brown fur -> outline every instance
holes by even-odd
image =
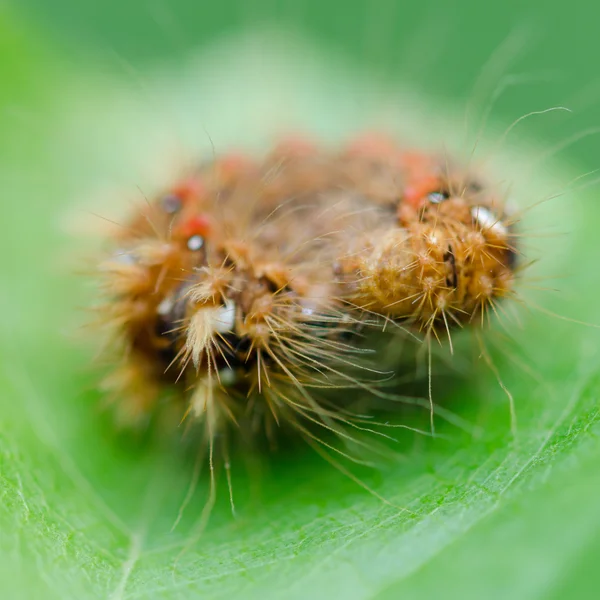
[[[201,166],[184,180],[138,211],[114,241],[115,252],[103,261],[106,321],[111,323],[123,348],[123,365],[107,380],[107,386],[121,391],[121,401],[129,404],[132,414],[151,411],[162,388],[189,403],[187,411],[205,419],[211,435],[223,420],[235,421],[253,409],[266,429],[286,418],[306,434],[305,424],[313,420],[343,436],[342,424],[352,423],[353,416],[311,395],[310,388],[367,386],[372,370],[352,337],[360,328],[390,319],[428,333],[481,319],[492,302],[511,293],[515,250],[502,201],[467,175],[433,156],[407,153],[388,140],[367,136],[336,152],[297,141],[281,145],[259,162],[231,155]]]

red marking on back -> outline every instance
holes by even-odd
[[[255,163],[246,155],[239,153],[234,154],[232,153],[218,159],[216,163],[216,167],[219,174],[226,179],[234,177],[250,169],[255,166]]]
[[[429,194],[436,191],[440,186],[440,181],[438,176],[434,175],[427,175],[422,177],[409,180],[403,192],[403,200],[415,207],[418,207],[426,197]]]
[[[400,155],[399,160],[400,165],[404,172],[404,177],[405,183],[403,193],[403,201],[411,206],[418,209],[427,196],[427,195],[438,190],[441,184],[439,173],[437,171],[437,165],[430,155],[419,152],[405,152]]]
[[[192,198],[197,198],[202,196],[205,191],[205,187],[201,180],[192,178],[188,178],[174,186],[172,190],[173,194],[182,200],[186,201]]]
[[[297,157],[307,157],[317,153],[317,145],[310,139],[301,135],[293,135],[282,139],[275,149],[274,154],[279,155]]]
[[[200,235],[204,237],[210,232],[211,226],[211,220],[209,216],[205,214],[199,214],[191,216],[180,224],[177,229],[177,233],[186,239],[196,235]]]
[[[349,155],[370,156],[377,158],[391,158],[399,152],[398,147],[392,138],[376,132],[365,132],[350,142],[346,147],[345,154]]]
[[[435,164],[430,155],[420,152],[404,152],[400,154],[399,159],[400,166],[411,174],[415,175],[419,174],[422,175],[428,172],[430,173],[435,167]]]

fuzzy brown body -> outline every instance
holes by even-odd
[[[511,294],[515,249],[512,245],[511,221],[501,199],[442,158],[406,152],[385,138],[366,136],[338,151],[317,148],[301,140],[287,141],[261,160],[227,156],[203,165],[157,199],[141,208],[114,239],[112,253],[102,264],[107,302],[101,310],[113,327],[124,354],[120,368],[106,381],[133,415],[146,413],[164,392],[188,404],[186,408],[214,426],[223,417],[236,421],[251,409],[260,412],[260,420],[278,423],[284,415],[303,429],[302,421],[318,420],[336,431],[337,409],[314,397],[311,388],[364,386],[363,373],[372,373],[356,334],[363,328],[375,329],[391,319],[426,335],[479,319],[496,299]]]

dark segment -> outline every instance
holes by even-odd
[[[182,200],[177,196],[173,194],[168,194],[162,198],[160,204],[165,213],[170,214],[175,214],[181,210],[182,206]]]
[[[446,278],[446,283],[447,287],[452,288],[456,288],[458,283],[457,279],[456,264],[455,256],[451,245],[448,246],[448,251],[444,254],[443,259],[445,264],[451,268],[451,272]]]

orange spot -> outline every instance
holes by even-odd
[[[431,156],[420,152],[403,152],[399,157],[400,166],[412,174],[423,174],[433,169],[434,164],[431,158]]]
[[[227,179],[234,177],[244,172],[249,171],[254,165],[254,163],[247,155],[241,154],[229,154],[219,159],[216,164],[218,173],[224,178]]]
[[[438,176],[432,175],[427,175],[409,180],[403,192],[403,200],[413,206],[417,208],[428,194],[437,190],[440,186],[440,181]]]
[[[317,150],[317,145],[310,139],[301,135],[295,135],[284,138],[277,146],[274,153],[277,155],[291,156],[296,157],[307,157],[316,154]]]
[[[177,229],[177,233],[186,239],[196,235],[200,235],[204,237],[208,234],[211,228],[211,220],[206,214],[198,214],[190,217],[183,222],[181,224]]]
[[[369,156],[380,158],[390,158],[394,155],[398,154],[398,148],[393,139],[383,134],[376,132],[366,132],[349,143],[346,147],[345,153],[348,155]]]
[[[188,200],[192,198],[197,198],[203,195],[205,191],[205,187],[199,179],[189,178],[174,186],[172,190],[172,193],[179,198],[184,201]]]

